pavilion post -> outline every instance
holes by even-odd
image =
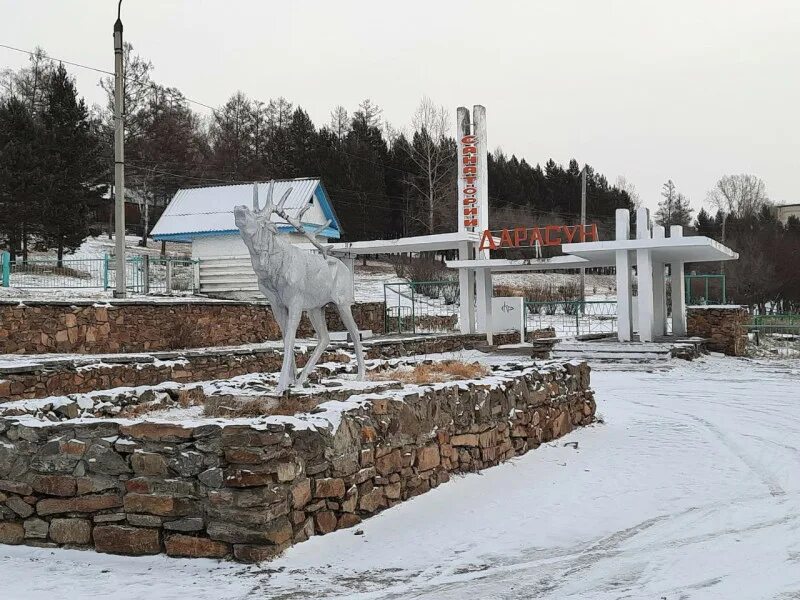
[[[653,341],[653,308],[654,304],[653,273],[653,263],[650,249],[636,250],[637,269],[638,317],[639,340],[643,342]],[[649,239],[651,235],[648,210],[642,207],[637,210],[636,225],[636,239]]]
[[[632,299],[631,262],[628,250],[619,250],[615,252],[616,270],[617,305],[617,318],[618,340],[623,342],[632,340]],[[616,209],[616,240],[628,240],[630,235],[630,212],[626,209]]]
[[[666,331],[666,264],[657,260],[652,260],[653,277],[653,336],[657,337],[665,335]],[[665,228],[661,225],[654,225],[652,229],[652,235],[653,239],[665,239]]]
[[[672,319],[672,332],[673,336],[684,336],[687,334],[684,264],[681,260],[671,263],[671,297]],[[673,225],[670,229],[670,238],[683,237],[683,227],[680,225]]]

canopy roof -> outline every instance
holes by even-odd
[[[252,206],[253,184],[237,184],[185,189],[178,190],[151,232],[154,240],[189,241],[197,237],[239,234],[234,221],[233,208],[239,205]],[[331,225],[318,234],[323,237],[339,239],[341,232],[341,227],[329,197],[320,179],[309,178],[275,180],[274,185],[273,200],[276,204],[284,193],[292,188],[284,207],[289,216],[296,216],[309,202],[314,205],[304,215],[304,223],[312,228],[320,226],[330,219]],[[258,200],[262,206],[266,199],[269,182],[258,182]],[[294,231],[293,227],[274,214],[270,218],[277,223],[280,231]]]

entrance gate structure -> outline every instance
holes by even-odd
[[[571,243],[562,244],[564,255],[546,259],[526,259],[520,260],[498,259],[458,260],[446,262],[449,267],[463,271],[481,271],[490,281],[492,273],[542,271],[615,266],[617,294],[617,336],[620,341],[632,341],[636,332],[640,341],[649,342],[667,333],[666,280],[666,265],[671,265],[672,281],[671,305],[672,335],[679,336],[686,335],[686,320],[684,278],[684,263],[714,262],[738,259],[738,253],[709,238],[702,236],[684,237],[682,226],[672,226],[668,238],[663,226],[651,225],[648,209],[642,207],[637,211],[635,227],[632,229],[630,210],[617,208],[615,240]],[[487,340],[491,343],[491,304],[489,303],[485,316]],[[635,281],[638,295],[632,295]]]

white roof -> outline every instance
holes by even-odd
[[[729,248],[709,238],[702,236],[691,237],[681,237],[616,240],[564,244],[562,248],[565,255],[544,259],[490,259],[445,261],[448,267],[457,269],[468,268],[476,268],[489,269],[494,272],[530,271],[575,268],[605,267],[616,265],[616,251],[621,250],[633,251],[638,250],[650,250],[654,260],[666,263],[678,261],[685,262],[701,262],[735,260],[739,255]],[[631,252],[631,264],[636,264],[636,252]]]
[[[233,233],[238,231],[234,221],[233,208],[241,204],[252,208],[253,192],[253,184],[236,184],[184,189],[178,190],[151,232],[153,236],[170,236]],[[320,185],[320,179],[303,178],[288,180],[278,180],[274,182],[273,202],[277,204],[285,192],[291,188],[291,192],[284,206],[289,216],[296,216],[301,209],[314,199],[316,190]],[[320,210],[310,210],[304,215],[303,222],[312,225],[322,225],[327,219],[332,218],[332,227],[338,229],[338,222],[323,192],[324,203],[329,206],[319,206]],[[258,186],[259,206],[263,206],[266,199],[269,182],[260,182]],[[276,222],[284,222],[273,213],[272,220]]]

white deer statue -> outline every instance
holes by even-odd
[[[340,259],[328,255],[331,246],[322,246],[315,236],[329,225],[331,221],[312,232],[306,231],[301,222],[302,217],[311,204],[306,205],[295,218],[289,216],[283,207],[291,192],[291,187],[276,205],[272,203],[274,180],[268,186],[266,202],[262,210],[258,206],[258,187],[254,183],[252,211],[245,206],[236,206],[234,210],[235,222],[249,251],[260,290],[269,302],[283,337],[284,351],[282,369],[278,380],[277,393],[283,393],[291,384],[303,384],[330,342],[326,322],[324,308],[328,303],[334,303],[353,342],[358,368],[358,378],[363,380],[365,371],[363,349],[356,324],[351,311],[354,300],[352,273]],[[294,347],[298,325],[305,311],[320,341],[298,377],[294,357]],[[316,254],[296,247],[283,236],[279,235],[276,224],[270,220],[273,212],[308,238],[320,253]]]

